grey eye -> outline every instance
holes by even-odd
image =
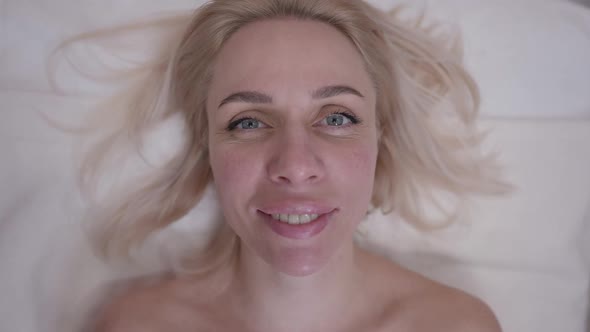
[[[254,118],[243,118],[232,121],[228,126],[227,129],[228,131],[232,131],[236,129],[243,130],[250,130],[257,129],[265,126],[264,125],[261,121],[260,121]]]
[[[340,114],[331,114],[325,118],[325,124],[329,126],[341,126],[347,124],[351,122],[352,121],[345,116],[346,115]]]
[[[258,120],[250,118],[249,118],[241,121],[238,125],[239,128],[248,130],[249,129],[256,129],[260,127],[260,123]]]

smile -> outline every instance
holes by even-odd
[[[310,222],[315,220],[320,216],[317,214],[273,214],[271,215],[273,219],[279,221],[293,225],[310,223]]]
[[[300,240],[311,238],[322,232],[326,228],[333,216],[333,215],[337,213],[338,209],[327,210],[325,213],[320,209],[316,209],[315,213],[276,213],[268,214],[258,210],[258,213],[262,216],[266,223],[273,232],[283,237]]]

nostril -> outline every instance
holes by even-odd
[[[277,181],[277,182],[291,184],[297,183],[312,182],[316,181],[319,178],[316,174],[308,176],[304,174],[294,175],[294,174],[290,176],[281,175],[276,177]]]
[[[314,153],[309,145],[298,141],[297,144],[293,143],[284,145],[277,149],[273,157],[269,161],[266,167],[267,173],[270,179],[276,183],[295,185],[313,182],[317,182],[324,175],[323,163],[319,157]]]
[[[290,181],[288,177],[284,176],[279,176],[278,178],[280,182],[282,182],[289,183]]]

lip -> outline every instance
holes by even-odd
[[[337,213],[338,209],[332,209],[327,212],[321,213],[316,213],[319,215],[317,219],[305,224],[290,224],[279,221],[275,219],[269,214],[260,210],[256,212],[261,215],[264,221],[275,234],[286,238],[299,240],[311,238],[322,232],[328,225],[333,216]],[[280,211],[298,211],[296,212],[282,212],[286,214],[297,214],[314,213],[320,210],[309,212],[311,210],[302,210],[298,208],[291,209],[283,209]]]

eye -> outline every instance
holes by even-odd
[[[333,127],[337,127],[346,126],[351,124],[355,124],[359,122],[357,118],[353,115],[345,112],[337,112],[339,113],[334,113],[329,115],[322,120],[320,124]]]
[[[264,123],[259,120],[255,118],[249,117],[245,118],[243,118],[232,121],[227,128],[229,131],[237,129],[240,130],[251,130],[265,127]]]

